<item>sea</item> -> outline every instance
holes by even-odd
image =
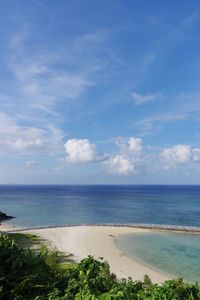
[[[0,210],[15,217],[7,223],[9,224],[26,228],[69,225],[92,224],[151,224],[200,227],[200,186],[194,185],[81,185],[0,185]],[[165,272],[183,277],[189,281],[200,281],[200,234],[192,234],[168,232],[153,232],[150,234],[140,234],[124,235],[118,238],[116,243],[119,248],[130,257],[134,257],[143,262]]]

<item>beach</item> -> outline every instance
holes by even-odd
[[[115,273],[118,278],[125,278],[132,277],[133,280],[143,280],[144,275],[147,274],[153,282],[160,283],[173,277],[163,273],[127,256],[115,245],[115,239],[122,234],[148,232],[152,231],[149,229],[134,228],[128,227],[106,226],[74,226],[70,227],[59,227],[43,229],[28,230],[29,233],[37,234],[45,240],[49,242],[52,247],[64,252],[72,254],[73,259],[78,262],[82,259],[90,255],[97,259],[101,259],[105,260],[109,263],[111,272]]]
[[[11,226],[13,225],[8,225],[8,224],[3,222],[3,224],[0,224],[0,233],[3,232],[8,232],[14,230],[19,229],[19,227]]]

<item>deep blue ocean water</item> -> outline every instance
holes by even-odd
[[[200,186],[143,186],[117,185],[79,186],[75,185],[71,186],[44,186],[0,186],[0,210],[8,214],[16,217],[16,219],[10,220],[10,224],[18,225],[27,227],[38,226],[73,224],[116,223],[139,223],[164,224],[194,226],[200,227]]]

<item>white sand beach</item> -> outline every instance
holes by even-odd
[[[51,245],[61,251],[73,254],[73,257],[77,262],[91,254],[93,256],[97,259],[101,257],[109,263],[112,272],[116,274],[118,278],[126,278],[131,277],[135,280],[142,280],[145,274],[148,274],[153,282],[160,283],[173,277],[168,276],[133,259],[128,257],[117,248],[114,242],[115,238],[122,234],[141,232],[151,232],[151,230],[138,228],[110,226],[76,226],[72,227],[65,227],[31,230],[30,233],[36,234],[49,241]]]
[[[16,227],[12,225],[8,225],[7,223],[4,223],[0,224],[0,232],[6,232],[11,231],[16,229]],[[18,230],[18,227],[17,228]]]

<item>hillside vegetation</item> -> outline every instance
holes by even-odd
[[[58,257],[58,253],[52,253],[48,251],[32,251],[26,248],[22,247],[8,235],[0,235],[0,299],[11,300],[9,299],[22,300],[62,300],[80,299],[91,300],[100,299],[105,300],[117,299],[134,300],[148,299],[157,300],[171,300],[200,299],[200,288],[199,284],[192,284],[186,283],[181,279],[165,281],[162,285],[152,284],[148,276],[144,276],[144,281],[133,281],[130,279],[117,280],[116,276],[110,273],[109,265],[103,261],[98,261],[90,256],[81,261],[79,264],[74,264],[67,268],[61,268]]]

